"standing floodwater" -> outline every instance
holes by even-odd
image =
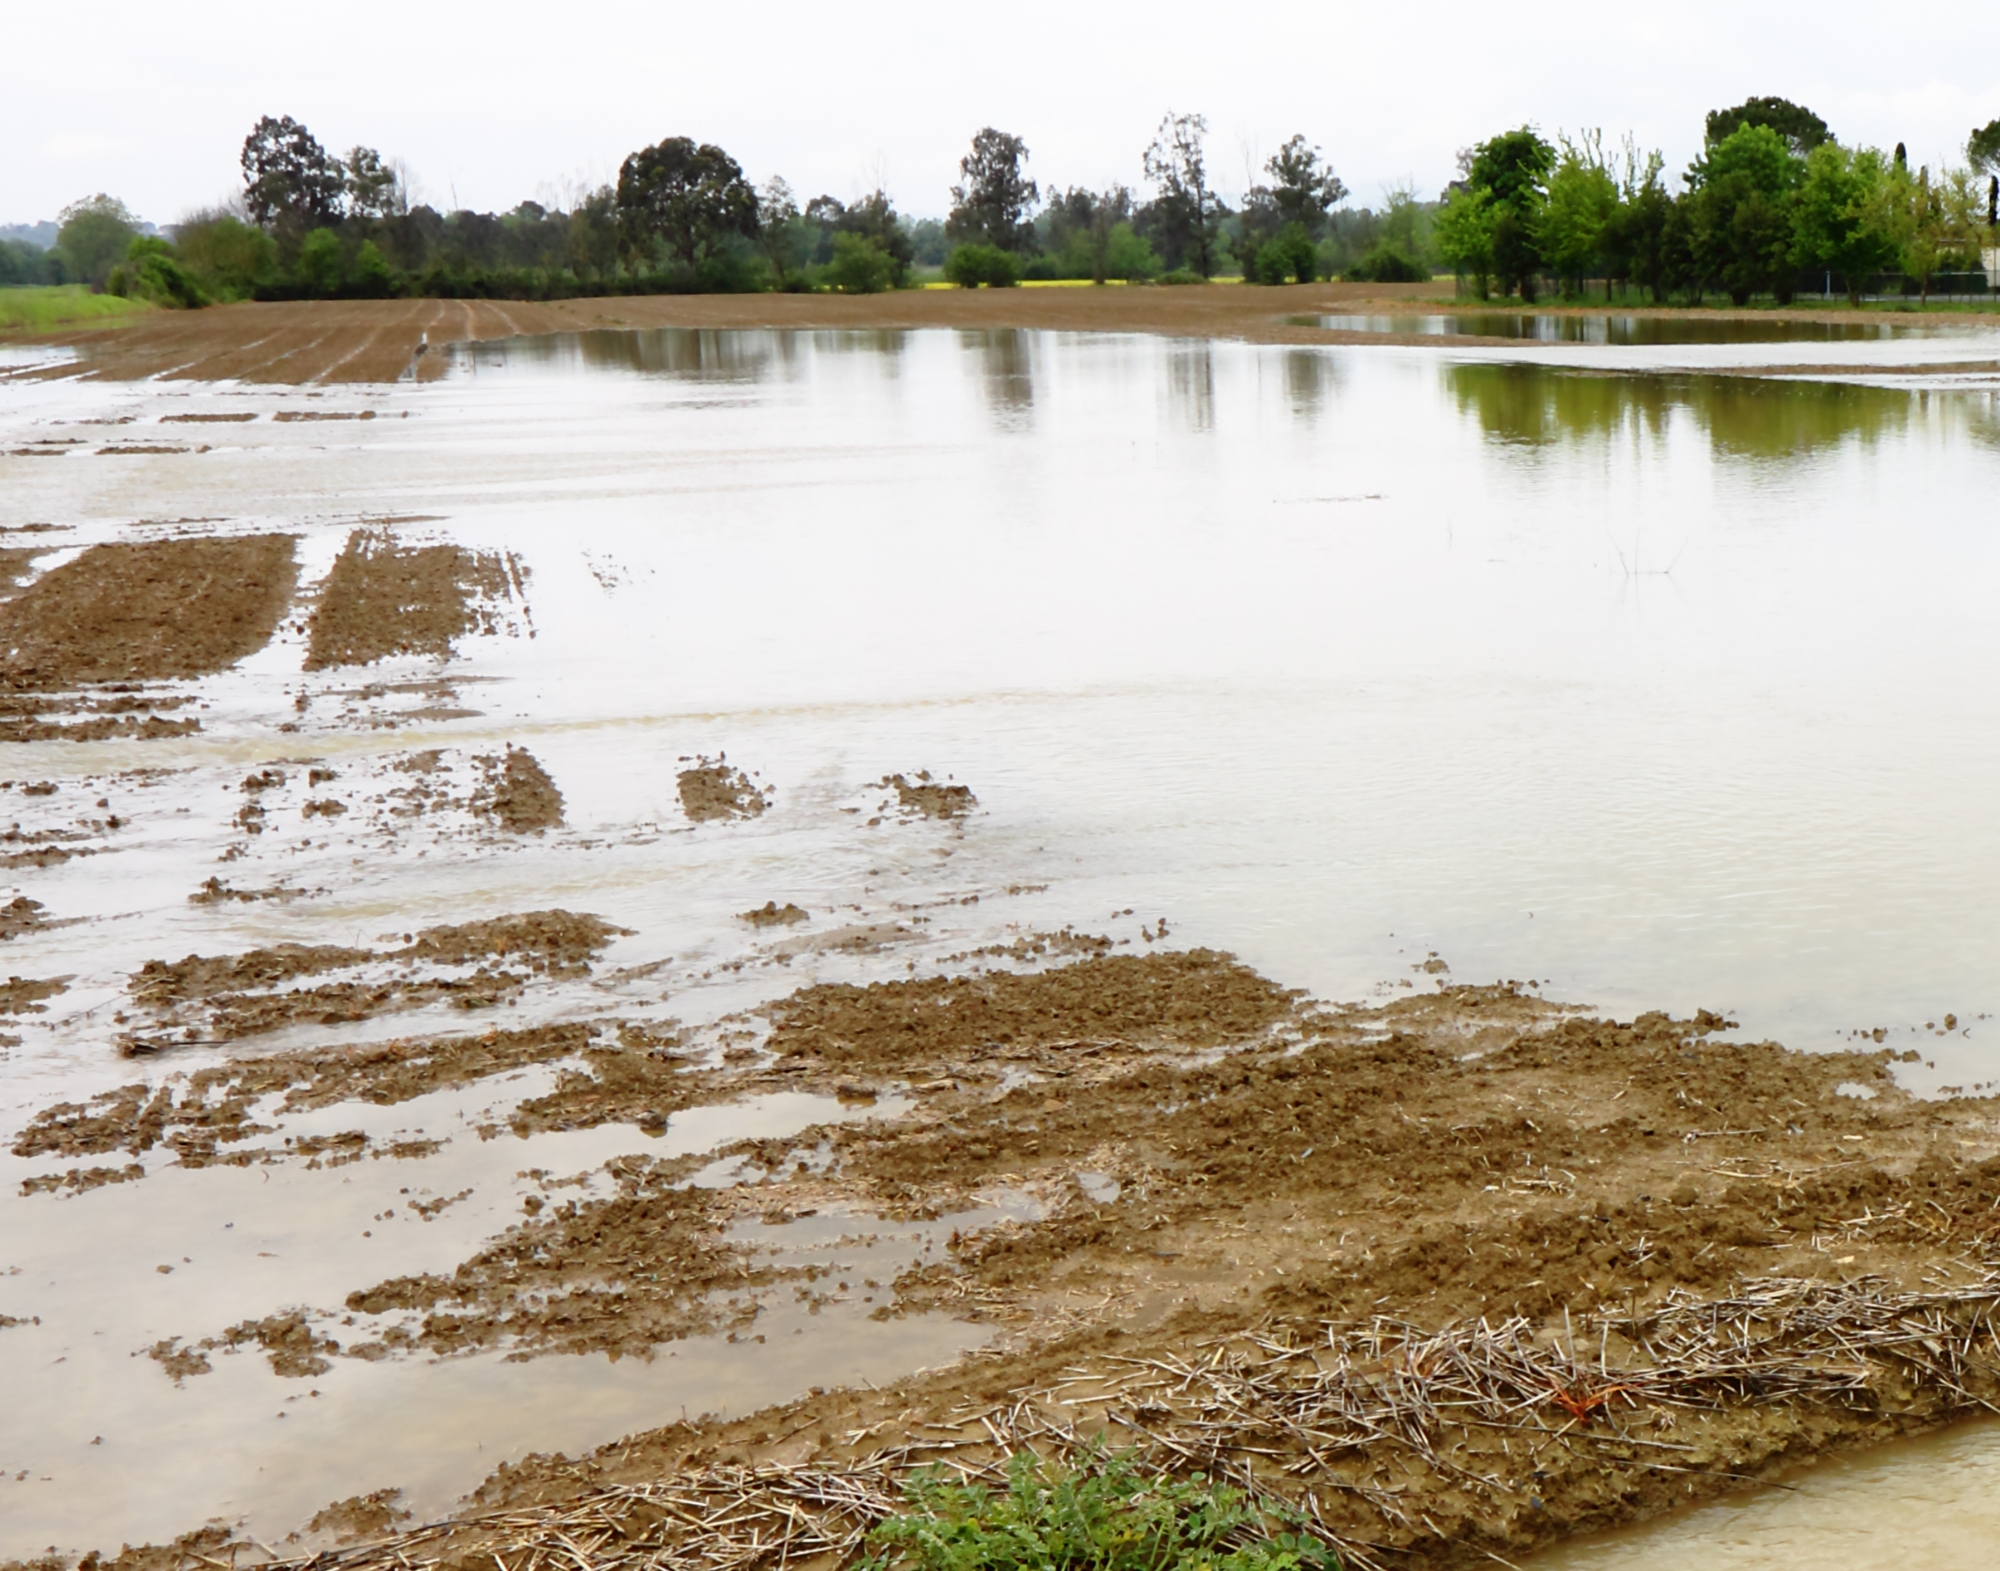
[[[873,1381],[953,1357],[990,1335],[937,1311],[879,1319],[880,1284],[925,1268],[957,1222],[786,1212],[738,1194],[777,1159],[730,1143],[903,1117],[911,1103],[838,1075],[737,1100],[728,1073],[768,1065],[771,999],[818,981],[878,981],[1010,951],[1018,958],[1209,946],[1326,999],[1509,978],[1611,1011],[1715,1009],[1790,1046],[1919,1049],[1896,1073],[1924,1089],[1991,1081],[2000,955],[2000,654],[1992,630],[2000,394],[1976,372],[1940,386],[1908,372],[1929,339],[1739,336],[1714,348],[1731,365],[1846,357],[1844,379],[1760,378],[1705,369],[1703,342],[1607,332],[1533,355],[1373,346],[1313,349],[1026,333],[604,333],[463,347],[439,382],[353,390],[72,382],[0,385],[0,547],[25,594],[3,603],[17,688],[6,744],[8,1046],[0,1056],[0,1297],[2,1554],[100,1532],[137,1541],[234,1513],[277,1531],[332,1497],[400,1483],[429,1511],[529,1449],[589,1447],[673,1414],[778,1402],[816,1380]],[[479,1250],[508,1228],[552,1228],[580,1202],[626,1201],[685,1229],[707,1298],[648,1298],[649,1332],[579,1336]],[[215,649],[61,637],[66,618],[169,583],[217,598]],[[623,1103],[575,1078],[616,1046],[649,1066]],[[996,1180],[978,1215],[1010,1226],[1051,1201]],[[175,1075],[205,1075],[203,1102],[148,1100]],[[1093,1205],[1122,1192],[1089,1163],[1075,1182]],[[451,1273],[474,1307],[429,1319]],[[351,1079],[313,1056],[353,1048]]]

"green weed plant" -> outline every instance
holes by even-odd
[[[1341,1571],[1332,1548],[1302,1532],[1298,1516],[1259,1506],[1238,1488],[1197,1475],[1182,1480],[1142,1470],[1123,1454],[1098,1451],[1074,1465],[1052,1463],[1024,1450],[1010,1458],[1005,1490],[996,1490],[937,1468],[919,1470],[904,1486],[908,1510],[882,1521],[869,1535],[869,1553],[856,1571]]]

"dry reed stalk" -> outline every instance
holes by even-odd
[[[1865,1405],[1885,1374],[1943,1393],[1948,1407],[1994,1407],[1970,1388],[1976,1372],[1992,1380],[2000,1264],[1985,1263],[1970,1282],[1909,1293],[1872,1278],[1834,1283],[1793,1277],[1752,1280],[1727,1299],[1699,1299],[1677,1290],[1646,1315],[1601,1312],[1577,1328],[1542,1334],[1523,1317],[1426,1329],[1384,1316],[1355,1329],[1325,1326],[1310,1340],[1270,1334],[1229,1338],[1163,1357],[1105,1358],[1066,1370],[1056,1382],[915,1424],[907,1441],[839,1466],[701,1466],[659,1483],[585,1484],[559,1504],[482,1512],[416,1527],[381,1540],[273,1562],[266,1551],[231,1564],[268,1563],[276,1571],[741,1571],[853,1559],[876,1524],[904,1507],[903,1483],[918,1466],[946,1467],[968,1481],[1004,1482],[1007,1457],[1026,1449],[1054,1462],[1082,1462],[1103,1446],[1130,1447],[1144,1465],[1229,1479],[1261,1503],[1300,1509],[1357,1571],[1376,1571],[1380,1548],[1331,1529],[1320,1510],[1319,1491],[1341,1491],[1406,1529],[1412,1519],[1394,1491],[1343,1474],[1342,1461],[1387,1443],[1457,1484],[1503,1496],[1517,1491],[1505,1478],[1460,1467],[1443,1454],[1455,1430],[1502,1430],[1546,1443],[1614,1442],[1604,1465],[1737,1475],[1633,1457],[1633,1450],[1688,1451],[1617,1427],[1618,1413],[1642,1407],[1705,1410],[1793,1402]]]

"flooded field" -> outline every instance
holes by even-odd
[[[1381,334],[1517,339],[1531,342],[1656,347],[1662,346],[1800,343],[1878,343],[1939,336],[1979,336],[1980,330],[1914,321],[1906,323],[1875,319],[1852,321],[1815,321],[1784,317],[1640,314],[1485,310],[1461,310],[1448,313],[1338,313],[1317,318],[1318,324],[1332,330]]]
[[[1423,1039],[1437,1086],[1496,1016],[1537,1032],[1666,1009],[1699,1037],[1851,1054],[1660,1107],[1717,1191],[1772,1168],[1763,1109],[1793,1094],[1841,1140],[1913,1161],[1946,1127],[1905,1094],[1991,1087],[2000,996],[2000,661],[1990,633],[2000,390],[1964,334],[1666,335],[1601,318],[1558,362],[1391,346],[1308,348],[1027,332],[586,332],[441,349],[442,375],[360,388],[45,379],[0,385],[0,858],[0,1026],[0,1556],[167,1538],[218,1517],[275,1542],[338,1499],[390,1493],[341,1521],[438,1517],[503,1462],[912,1377],[984,1348],[990,1363],[1106,1314],[1112,1244],[1075,1233],[1164,1186],[1127,1147],[1220,1091],[1097,1104],[1054,1162],[1056,1126],[1170,1046],[1190,1086],[1232,1055]],[[1785,1495],[1702,1512],[1561,1564],[1792,1564]],[[1134,1330],[1252,1294],[1241,1260],[1152,1234]],[[1035,1299],[995,1245],[1060,1230],[1098,1262]],[[1582,1192],[1548,1150],[1514,1150],[1502,1197],[1525,1206]],[[1642,1078],[1648,1031],[1574,1048],[1574,1085]],[[1293,1220],[1336,1257],[1353,1197],[1311,1190]],[[2000,1151],[1991,1105],[1961,1102],[1948,1147],[1965,1164]],[[1712,375],[1804,355],[1847,365],[1842,377]],[[1634,1205],[1674,1187],[1658,1156],[1631,1170]],[[1919,1267],[1850,1227],[1863,1270]],[[1777,1548],[1731,1563],[1709,1547],[1744,1531]],[[1354,1267],[1311,1308],[1363,1304]],[[1562,1313],[1537,1271],[1518,1312]],[[1983,1433],[1924,1443],[1990,1456]],[[1258,1295],[1297,1260],[1258,1262]]]

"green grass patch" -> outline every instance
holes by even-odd
[[[122,317],[153,309],[143,302],[105,294],[93,294],[83,285],[43,286],[39,285],[0,287],[0,330],[46,331],[64,325]]]
[[[1097,1451],[1073,1465],[1048,1462],[1025,1450],[1010,1458],[1004,1490],[967,1482],[940,1467],[920,1470],[904,1485],[908,1510],[882,1521],[869,1535],[869,1554],[857,1571],[1341,1571],[1333,1549],[1305,1533],[1298,1514],[1255,1502],[1238,1488],[1201,1477],[1178,1479],[1145,1471],[1121,1454]]]

